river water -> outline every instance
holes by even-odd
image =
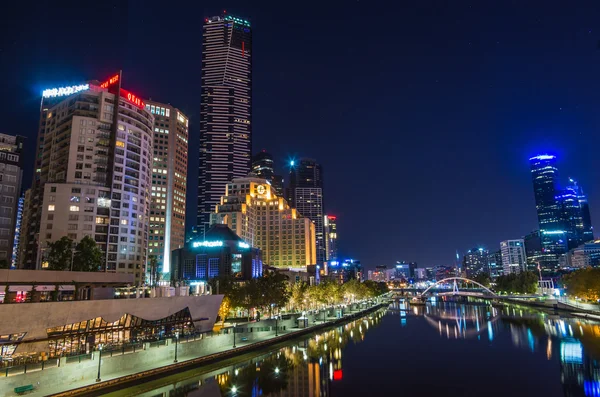
[[[600,322],[514,305],[493,306],[488,302],[464,302],[447,300],[430,302],[415,306],[401,302],[350,323],[266,351],[248,354],[222,363],[155,380],[112,393],[111,396],[201,396],[205,397],[244,396],[442,396],[447,397],[486,396],[544,396],[600,396]]]

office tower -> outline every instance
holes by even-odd
[[[467,278],[472,278],[481,273],[486,271],[489,251],[482,248],[474,248],[467,251],[463,258],[463,271],[466,271]]]
[[[24,137],[0,134],[0,262],[6,262],[8,266],[13,266],[13,254],[16,228],[21,191],[24,152],[23,151]]]
[[[262,258],[265,264],[281,268],[289,268],[297,270],[306,270],[307,265],[314,265],[316,261],[315,234],[315,226],[308,218],[302,217],[296,209],[289,207],[285,199],[276,195],[271,187],[264,179],[253,177],[237,178],[227,184],[225,193],[211,218],[211,224],[225,224],[233,231],[253,247],[259,248],[262,252]],[[201,234],[197,237],[202,240]]]
[[[226,15],[207,18],[203,26],[203,35],[201,83],[200,144],[199,182],[198,189],[198,212],[197,225],[201,230],[205,229],[210,220],[210,215],[220,201],[221,196],[225,195],[226,186],[233,178],[244,177],[250,172],[252,147],[252,34],[249,22],[233,16]]]
[[[508,240],[500,242],[500,247],[503,270],[503,274],[506,275],[513,273],[519,273],[526,270],[526,259],[523,239],[517,239],[513,240]]]
[[[529,158],[532,175],[536,207],[538,218],[542,249],[542,255],[540,258],[540,266],[546,271],[554,271],[558,265],[558,257],[567,251],[567,232],[563,230],[564,224],[560,206],[557,197],[559,192],[556,162],[556,156],[544,154]]]
[[[78,243],[85,235],[93,238],[104,254],[104,262],[101,271],[134,273],[136,286],[144,282],[147,249],[153,145],[154,116],[145,109],[145,104],[138,96],[121,88],[122,76],[120,72],[103,83],[94,81],[78,86],[45,90],[43,95],[34,180],[26,210],[28,219],[24,268],[45,268],[48,243],[66,236]]]
[[[403,261],[397,261],[395,267],[395,277],[398,278],[403,278],[407,280],[414,277],[414,272],[417,267],[417,263],[416,262],[412,262],[408,263]]]
[[[170,105],[147,100],[145,109],[154,115],[154,150],[153,157],[148,251],[148,256],[155,256],[161,272],[165,274],[170,272],[172,251],[183,247],[185,243],[185,223],[186,195],[189,121],[187,116],[178,109]]]
[[[490,252],[487,256],[487,273],[489,274],[490,278],[495,279],[503,274],[503,269],[501,251],[499,250],[494,252]]]
[[[524,241],[526,255],[527,265],[527,269],[533,271],[537,271],[537,266],[543,262],[544,258],[542,251],[542,235],[539,230],[535,230],[523,237]]]
[[[317,263],[321,264],[327,259],[328,255],[326,248],[324,225],[323,175],[322,168],[314,159],[303,158],[297,161],[292,161],[290,165],[290,182],[288,194],[292,201],[291,206],[297,209],[299,213],[308,218],[315,224],[317,255]]]
[[[266,179],[273,188],[275,194],[279,197],[284,197],[283,181],[283,177],[275,174],[273,156],[264,149],[253,157],[252,162],[252,171],[257,177]]]
[[[583,190],[576,180],[569,178],[570,185],[565,190],[572,192],[576,197],[578,205],[578,210],[576,213],[576,230],[579,241],[580,239],[580,244],[588,242],[594,239],[589,206],[587,197],[584,193]]]
[[[326,244],[327,260],[335,260],[338,258],[337,247],[337,217],[332,215],[324,215],[325,240]]]

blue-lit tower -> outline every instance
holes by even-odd
[[[557,196],[561,196],[558,186],[558,170],[556,166],[556,156],[547,154],[543,154],[529,158],[532,177],[535,200],[542,245],[542,252],[539,265],[546,271],[554,271],[558,266],[558,257],[567,251],[567,234],[564,228],[563,218],[560,204]]]

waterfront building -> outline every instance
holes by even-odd
[[[427,269],[425,268],[418,268],[414,269],[414,278],[417,280],[426,280],[427,278]]]
[[[67,237],[76,243],[86,236],[93,238],[103,253],[102,272],[133,273],[136,286],[144,283],[147,253],[153,142],[154,115],[146,109],[140,97],[121,88],[122,76],[120,72],[103,83],[93,81],[78,86],[45,90],[43,94],[34,179],[24,217],[28,220],[24,244],[22,268],[45,269],[48,243]]]
[[[403,261],[398,261],[395,266],[395,279],[403,279],[408,280],[414,277],[414,271],[417,266],[417,262],[412,262],[408,263]]]
[[[279,268],[291,268],[305,271],[307,266],[316,264],[315,233],[315,225],[307,218],[300,215],[296,209],[290,208],[285,199],[276,195],[272,187],[264,179],[253,177],[237,178],[227,184],[225,193],[211,218],[211,224],[225,224],[250,245],[261,250],[264,263]]]
[[[488,259],[489,251],[483,248],[474,248],[467,251],[463,258],[462,270],[466,272],[467,278],[473,278],[477,275],[486,271]]]
[[[379,265],[375,267],[375,270],[369,270],[368,273],[368,279],[372,281],[381,282],[385,282],[389,281],[387,271],[387,266],[383,265]]]
[[[197,227],[204,228],[210,223],[210,215],[225,193],[227,183],[235,178],[244,177],[249,173],[251,165],[252,147],[252,35],[250,23],[246,20],[229,15],[206,18],[203,25],[202,48],[199,173],[198,190],[198,210]]]
[[[542,251],[542,239],[540,230],[535,230],[523,237],[524,241],[527,261],[527,269],[531,271],[537,271],[537,266],[545,262],[544,259],[545,254]]]
[[[97,349],[98,345],[113,346],[157,340],[158,335],[171,336],[177,331],[183,334],[212,331],[223,296],[219,295],[190,296],[188,287],[168,287],[152,290],[142,287],[130,287],[137,281],[134,274],[94,272],[72,272],[41,270],[0,270],[0,277],[4,285],[0,292],[0,301],[13,304],[0,304],[0,318],[12,320],[0,322],[0,333],[3,337],[0,361],[28,357],[44,357],[43,360],[68,355],[85,354]],[[146,296],[161,295],[153,299]]]
[[[576,202],[571,205],[574,207],[575,211],[571,210],[568,214],[572,216],[570,220],[574,227],[577,239],[580,243],[585,243],[593,240],[594,239],[589,206],[587,197],[584,193],[583,190],[576,180],[569,178],[569,184],[565,190],[575,196]]]
[[[323,264],[328,258],[324,213],[323,176],[322,166],[313,159],[306,158],[302,158],[291,162],[290,171],[288,195],[288,199],[291,200],[290,205],[298,210],[301,215],[309,218],[315,225],[317,257],[317,264]]]
[[[229,276],[239,280],[247,280],[262,276],[263,269],[260,250],[252,247],[224,224],[213,224],[203,237],[187,243],[185,247],[173,250],[173,274],[171,279],[174,283],[184,281],[190,284],[204,283],[210,279],[221,276]]]
[[[336,261],[330,261],[327,271],[326,277],[330,280],[334,281],[341,284],[353,279],[360,281],[362,281],[363,277],[363,269],[360,261],[352,259],[347,259],[342,262]]]
[[[148,255],[156,258],[161,273],[169,274],[171,266],[171,251],[183,247],[185,243],[185,221],[189,120],[187,116],[178,109],[170,105],[153,101],[147,101],[145,109],[154,115],[154,149],[152,167],[152,178],[148,251]]]
[[[600,239],[592,242],[587,242],[572,250],[566,255],[570,257],[566,259],[566,263],[573,268],[596,267],[600,266]]]
[[[14,247],[15,238],[20,238],[16,232],[20,203],[23,166],[24,148],[24,137],[4,134],[0,134],[0,262],[5,262],[10,266],[15,266],[16,257]]]
[[[501,257],[503,269],[503,274],[506,275],[513,273],[519,273],[526,270],[526,258],[524,244],[524,239],[516,239],[514,240],[510,240],[502,241],[500,244]]]
[[[495,279],[499,276],[503,275],[502,255],[500,250],[488,253],[487,258],[487,266],[486,270],[491,279]]]

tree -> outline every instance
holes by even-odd
[[[496,289],[498,292],[513,293],[526,293],[531,294],[537,292],[538,282],[538,276],[533,272],[527,271],[516,274],[517,273],[511,273],[507,275],[499,276],[496,281]]]
[[[103,254],[101,250],[97,245],[94,239],[86,235],[76,246],[76,251],[73,257],[74,258],[72,270],[76,271],[95,272],[99,271],[103,262]]]
[[[149,258],[149,262],[148,266],[150,271],[150,285],[154,287],[155,286],[156,286],[159,280],[160,275],[159,270],[159,266],[158,261],[156,255],[150,255]]]
[[[219,309],[218,314],[222,322],[222,326],[224,326],[225,321],[231,309],[231,300],[229,297],[225,296],[222,301],[221,305]]]
[[[6,259],[2,259],[1,261],[0,259],[0,269],[8,269],[10,268],[10,264],[9,263]]]
[[[584,268],[572,272],[563,276],[562,280],[567,292],[570,296],[582,298],[591,301],[598,301],[600,298],[600,268]]]
[[[482,272],[483,273],[479,273],[472,279],[475,281],[485,286],[485,287],[489,287],[491,282],[491,280],[490,276],[486,273]]]
[[[306,309],[307,304],[309,304],[309,295],[308,297],[309,286],[304,282],[299,282],[289,285],[289,293],[290,297],[289,302],[291,307],[297,309]]]
[[[65,236],[58,240],[53,242],[48,243],[47,259],[48,265],[48,270],[68,270],[70,267],[72,259],[72,247],[73,241],[69,238]]]
[[[288,281],[286,276],[277,272],[268,272],[258,279],[258,290],[261,292],[258,298],[257,306],[267,307],[271,317],[272,315],[273,307],[275,306],[279,308],[285,306],[289,300],[290,297],[288,289]]]

